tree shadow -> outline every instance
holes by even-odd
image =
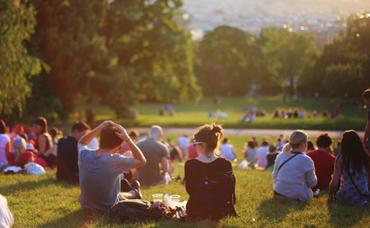
[[[54,185],[55,183],[56,182],[52,179],[48,178],[49,179],[45,179],[38,181],[34,181],[20,182],[15,184],[3,186],[0,187],[0,193],[6,196],[10,194],[12,194],[17,191],[28,191],[43,187],[46,187],[50,185]]]
[[[303,210],[307,205],[307,203],[298,201],[279,199],[272,199],[274,198],[262,201],[257,210],[259,214],[259,216],[269,221],[275,222],[279,222],[283,220],[286,216],[286,215],[292,211]]]
[[[327,206],[329,214],[329,223],[333,224],[336,227],[345,227],[352,226],[359,222],[363,217],[369,217],[370,215],[370,210],[369,206],[355,206],[346,204],[342,204],[338,202],[328,201]]]
[[[87,227],[89,222],[91,222],[85,219],[84,218],[84,214],[82,210],[77,210],[65,215],[64,217],[53,220],[39,226],[43,228],[52,227],[77,227]]]

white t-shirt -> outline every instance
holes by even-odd
[[[233,147],[231,144],[222,144],[220,148],[221,152],[221,157],[222,157],[229,161],[234,161],[236,159]]]
[[[9,142],[10,144],[10,139],[8,135],[6,134],[0,134],[0,166],[5,165],[8,163],[6,155],[6,150],[5,152],[6,146]]]
[[[188,147],[190,142],[190,138],[183,136],[182,136],[178,138],[177,141],[178,144],[181,149],[185,151],[185,149],[186,151]]]
[[[274,183],[274,191],[287,197],[294,199],[298,199],[302,201],[308,201],[313,198],[313,193],[311,189],[313,187],[317,184],[317,178],[315,174],[315,170],[313,160],[305,154],[301,153],[284,164],[278,172],[279,167],[288,159],[294,155],[291,153],[281,153],[276,157],[275,165],[273,173]]]
[[[258,166],[265,168],[266,168],[266,167],[268,163],[267,159],[267,155],[269,151],[269,146],[264,146],[260,147],[257,151],[257,162]]]

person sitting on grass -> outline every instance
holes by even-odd
[[[368,151],[370,151],[370,87],[363,92],[363,96],[364,102],[367,107],[367,122],[365,127],[364,140],[365,145]]]
[[[185,164],[185,182],[186,190],[189,195],[189,197],[186,208],[189,219],[212,219],[216,220],[228,216],[237,215],[234,208],[235,198],[235,178],[232,169],[231,163],[223,158],[218,157],[216,154],[223,136],[223,130],[220,125],[212,124],[208,124],[200,127],[193,137],[193,142],[199,155],[196,159],[188,160]]]
[[[267,155],[269,151],[269,144],[267,140],[265,139],[264,139],[261,146],[257,151],[257,163],[259,167],[265,169],[267,165]]]
[[[310,152],[307,154],[314,162],[316,175],[318,180],[318,182],[315,188],[324,189],[328,189],[332,174],[333,174],[335,159],[334,155],[333,155],[330,146],[331,148],[332,141],[331,137],[326,133],[324,133],[319,136],[316,141],[316,145],[318,146],[318,149]]]
[[[223,140],[223,141],[220,148],[221,153],[221,157],[222,157],[231,162],[232,162],[237,159],[237,157],[234,150],[233,146],[229,141],[229,139],[225,137]]]
[[[116,203],[121,200],[141,198],[140,183],[136,182],[130,192],[120,192],[121,186],[121,174],[125,171],[127,172],[133,168],[137,168],[146,164],[146,159],[140,150],[131,139],[128,135],[127,131],[121,126],[109,121],[105,121],[97,127],[82,137],[79,141],[79,176],[81,193],[80,200],[81,207],[88,212],[99,212],[104,213],[109,212],[110,208]],[[117,153],[120,149],[121,144],[125,141],[129,146],[132,153],[132,158]],[[88,148],[88,144],[98,135],[100,135],[100,146],[98,150],[92,150]]]
[[[52,168],[56,166],[56,156],[52,154],[47,153],[53,146],[52,140],[50,135],[48,132],[48,124],[46,118],[42,117],[38,117],[34,120],[33,125],[33,132],[35,133],[36,137],[35,148],[36,148],[38,152],[38,156],[45,160],[48,165],[48,166]]]
[[[8,128],[5,121],[1,120],[0,121],[0,169],[4,168],[8,163],[7,155],[10,153],[11,147],[11,142],[10,138],[7,133],[8,129]]]
[[[85,135],[90,128],[85,122],[76,122],[71,129],[71,135],[62,138],[58,141],[57,146],[57,166],[56,179],[59,181],[65,181],[71,184],[78,184],[79,181],[78,176],[79,175],[78,168],[78,140],[84,135]]]
[[[276,146],[271,144],[269,147],[269,152],[266,157],[267,157],[267,163],[266,170],[270,171],[271,172],[273,171],[275,163],[275,161],[279,153],[278,152]]]
[[[355,131],[351,130],[344,133],[341,143],[341,152],[336,158],[333,177],[329,187],[329,191],[330,199],[335,199],[342,203],[351,204],[361,206],[370,204],[369,185],[370,155],[364,147],[358,134]]]
[[[165,184],[166,182],[165,176],[169,175],[170,169],[168,160],[170,155],[168,147],[160,141],[163,136],[163,131],[160,126],[154,125],[150,129],[148,138],[142,141],[138,142],[138,146],[143,153],[147,161],[146,165],[138,169],[138,179],[142,185],[148,185]]]
[[[291,199],[303,201],[310,201],[313,197],[312,187],[316,186],[317,182],[317,178],[315,172],[314,164],[311,158],[306,155],[305,153],[307,149],[307,140],[308,138],[306,133],[297,129],[289,136],[289,142],[283,147],[283,152],[278,155],[275,162],[275,166],[273,171],[274,185],[274,196],[277,198]]]
[[[257,150],[256,145],[254,141],[250,140],[247,144],[245,149],[244,156],[245,159],[248,163],[248,167],[253,168],[253,169],[256,168],[257,158]]]

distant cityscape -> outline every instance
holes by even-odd
[[[194,39],[201,39],[205,32],[210,30],[220,25],[228,25],[238,27],[254,34],[258,34],[262,28],[270,26],[284,27],[290,31],[296,31],[309,32],[315,35],[319,43],[325,43],[341,31],[345,30],[347,17],[352,14],[370,12],[370,0],[183,0],[184,4],[183,9],[184,13],[183,18],[184,25],[191,31]]]

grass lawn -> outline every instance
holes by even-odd
[[[269,172],[253,170],[239,170],[235,167],[235,173],[237,177],[237,202],[236,207],[239,218],[227,218],[215,223],[208,221],[193,223],[186,223],[170,221],[165,221],[123,224],[106,216],[98,216],[89,222],[85,222],[79,204],[79,187],[55,182],[55,171],[49,171],[47,175],[38,177],[22,175],[0,175],[0,193],[6,197],[15,218],[15,227],[119,227],[123,225],[129,227],[258,227],[312,227],[345,227],[349,226],[366,227],[370,226],[370,207],[354,207],[328,203],[325,194],[307,204],[299,202],[286,202],[272,199],[272,178]],[[143,189],[144,197],[149,199],[152,194],[158,192],[181,195],[184,201],[187,197],[184,186],[180,183],[176,182],[166,186],[157,186]],[[238,153],[239,161],[242,156],[242,147],[245,141],[243,137],[230,137]],[[183,164],[177,162],[175,175],[183,175]]]
[[[135,120],[127,120],[123,119],[117,120],[126,126],[149,126],[154,124],[158,124],[168,127],[195,127],[205,123],[214,122],[222,123],[225,127],[236,128],[255,128],[278,129],[294,129],[298,128],[303,129],[338,130],[352,129],[359,130],[363,130],[366,119],[366,111],[357,106],[353,106],[350,100],[336,99],[327,99],[323,98],[317,99],[312,98],[303,100],[290,100],[283,104],[281,97],[269,97],[252,99],[242,98],[229,98],[225,97],[221,99],[221,104],[217,106],[213,104],[212,99],[206,98],[198,102],[187,102],[175,105],[176,113],[174,116],[158,116],[159,111],[162,107],[162,104],[154,103],[143,103],[138,105],[139,117]],[[293,108],[304,108],[309,114],[315,110],[319,112],[329,111],[333,111],[337,104],[342,104],[342,113],[335,119],[321,117],[300,119],[276,119],[272,118],[273,111],[278,107]],[[259,117],[252,123],[241,123],[242,116],[247,107],[251,107],[254,105],[263,110],[268,114],[264,117]],[[94,108],[96,115],[97,122],[108,119],[115,119],[114,111],[97,104]],[[228,114],[228,118],[224,119],[208,118],[208,112],[220,110]]]

